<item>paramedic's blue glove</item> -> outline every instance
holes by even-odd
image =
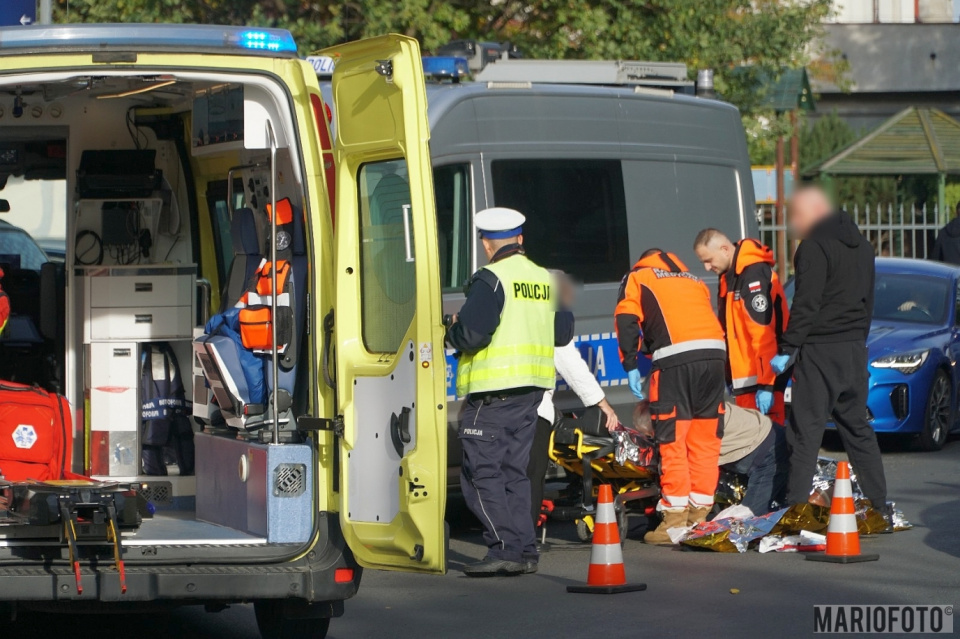
[[[769,414],[773,404],[773,392],[766,390],[758,390],[755,394],[755,402],[758,410],[764,414]]]
[[[631,390],[638,400],[642,401],[646,398],[644,394],[642,386],[643,382],[643,377],[637,369],[628,371],[628,383]]]
[[[783,373],[787,369],[791,362],[792,357],[790,355],[782,354],[776,356],[770,360],[770,366],[778,375]]]

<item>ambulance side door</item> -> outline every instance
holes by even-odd
[[[338,403],[345,423],[340,444],[340,520],[347,542],[361,565],[376,568],[441,573],[445,570],[446,416],[442,314],[434,193],[428,143],[429,131],[421,56],[416,40],[391,34],[322,51],[336,60],[332,86],[337,121],[334,157],[336,162],[336,289],[335,332]]]

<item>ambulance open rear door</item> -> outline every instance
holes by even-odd
[[[339,438],[341,467],[340,516],[345,537],[358,561],[368,567],[428,572],[445,571],[446,411],[442,315],[435,208],[429,151],[425,88],[419,47],[414,39],[392,35],[339,46],[322,52],[336,61],[332,84],[337,121],[335,147],[336,171],[336,289],[335,332],[338,403],[344,419],[343,436]]]

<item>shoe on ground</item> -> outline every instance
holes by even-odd
[[[688,509],[681,510],[666,510],[661,512],[662,518],[661,522],[655,530],[647,532],[644,536],[644,543],[655,545],[670,546],[674,545],[666,531],[672,528],[682,528],[687,527]]]
[[[523,573],[525,568],[525,563],[511,561],[489,557],[481,561],[468,565],[463,568],[464,575],[471,577],[515,576]]]
[[[522,574],[534,574],[538,572],[538,561],[529,559],[525,559],[522,563]]]
[[[688,507],[686,524],[691,526],[705,522],[707,517],[712,509],[712,507],[695,507],[692,506]]]
[[[893,504],[886,502],[882,507],[877,509],[887,523],[887,528],[879,532],[882,534],[889,534],[894,532],[894,521],[893,523],[894,509]]]

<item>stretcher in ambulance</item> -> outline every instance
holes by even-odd
[[[416,41],[391,35],[334,48],[333,94],[341,114],[334,152],[325,108],[312,67],[298,58],[291,34],[281,30],[185,25],[67,25],[0,30],[0,190],[35,180],[66,180],[66,264],[45,263],[36,274],[22,273],[18,315],[36,326],[43,342],[28,354],[46,363],[14,374],[14,381],[59,392],[68,400],[73,416],[71,472],[90,476],[97,490],[129,486],[139,495],[142,524],[116,527],[113,547],[55,534],[27,540],[16,512],[0,522],[0,606],[47,607],[65,601],[107,607],[139,600],[209,606],[253,600],[264,637],[320,637],[358,587],[363,566],[434,573],[445,570],[446,401],[444,397],[441,308],[434,208],[424,85]]]

